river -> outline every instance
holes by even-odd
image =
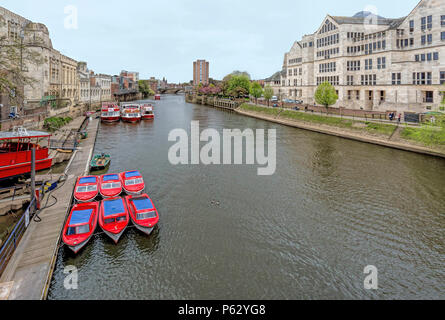
[[[160,225],[149,238],[130,227],[117,246],[102,234],[95,236],[86,248],[76,257],[65,248],[60,248],[48,299],[349,299],[445,299],[445,160],[305,131],[243,116],[227,111],[185,103],[183,96],[165,96],[155,107],[156,121],[133,124],[101,125],[95,152],[112,154],[112,162],[109,172],[139,169],[145,178],[147,189],[160,213]],[[277,129],[277,170],[273,176],[257,176],[257,167],[248,165],[172,166],[168,160],[168,150],[173,143],[168,141],[168,133],[175,128],[189,129],[192,120],[199,120],[201,129]],[[378,268],[378,290],[364,290],[364,268],[370,264]],[[64,289],[65,266],[75,266],[78,270],[78,290]]]

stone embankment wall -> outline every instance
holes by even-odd
[[[186,94],[186,102],[196,104],[206,105],[220,108],[229,109],[233,110],[239,107],[245,101],[237,100],[224,99],[216,97],[208,96],[201,96],[189,94]]]

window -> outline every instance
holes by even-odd
[[[421,37],[421,44],[424,45],[426,44],[426,37],[427,36],[423,35]]]
[[[433,55],[433,60],[437,61],[438,59],[439,61],[439,53],[438,52],[434,52]]]
[[[427,19],[427,27],[428,29],[432,29],[432,20],[433,22],[432,16],[428,16]]]
[[[392,85],[400,85],[401,83],[401,73],[392,73]]]
[[[422,85],[426,85],[424,84],[431,85],[432,83],[432,73],[430,72],[416,72],[418,73],[413,73],[413,84]]]
[[[430,44],[432,43],[432,34],[428,34],[427,37],[427,43]]]
[[[445,41],[445,32],[441,32],[441,40],[444,41]]]
[[[381,57],[383,58],[378,58],[377,61],[377,65],[378,69],[386,69],[386,57]]]
[[[440,82],[441,86],[443,84],[445,84],[445,71],[441,71],[440,74]]]
[[[415,55],[415,61],[418,62],[420,61],[420,55],[416,54],[418,55]]]
[[[441,15],[441,26],[444,27],[445,25],[445,15]]]
[[[421,20],[421,30],[424,31],[426,30],[426,17],[422,17]]]
[[[410,31],[411,33],[414,32],[414,23],[415,25],[414,20],[411,20],[409,23],[410,27]]]
[[[372,70],[372,59],[366,59],[365,62],[365,70]]]

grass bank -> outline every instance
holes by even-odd
[[[428,126],[424,126],[420,128],[404,128],[401,132],[401,137],[407,140],[418,142],[427,146],[445,146],[445,128],[440,127]]]
[[[356,131],[364,131],[368,133],[383,135],[388,137],[392,135],[396,128],[397,127],[393,125],[380,123],[360,121],[336,117],[316,115],[311,113],[305,113],[292,110],[286,110],[275,108],[269,108],[247,104],[243,104],[239,108],[244,111],[261,113],[265,115],[278,117],[281,119],[288,119],[313,124],[326,125],[343,129],[348,129]]]
[[[53,132],[59,129],[69,123],[73,120],[71,117],[53,117],[45,119],[44,126],[44,128],[48,129],[49,131]]]

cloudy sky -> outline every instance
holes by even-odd
[[[159,78],[165,77],[171,82],[184,82],[192,79],[192,62],[198,58],[210,61],[210,77],[220,80],[227,74],[234,70],[248,71],[254,79],[262,79],[281,69],[284,52],[288,51],[295,40],[300,39],[302,35],[312,33],[317,29],[326,15],[351,16],[358,12],[371,8],[376,8],[378,14],[385,17],[393,18],[405,16],[417,5],[418,0],[313,0],[309,1],[295,0],[221,0],[217,1],[201,0],[93,0],[0,0],[0,5],[33,21],[44,23],[49,28],[54,48],[79,61],[87,61],[90,68],[99,73],[117,74],[123,69],[133,71],[140,71],[142,79],[152,76]],[[70,28],[75,25],[71,19],[72,7],[77,9],[77,29]]]

